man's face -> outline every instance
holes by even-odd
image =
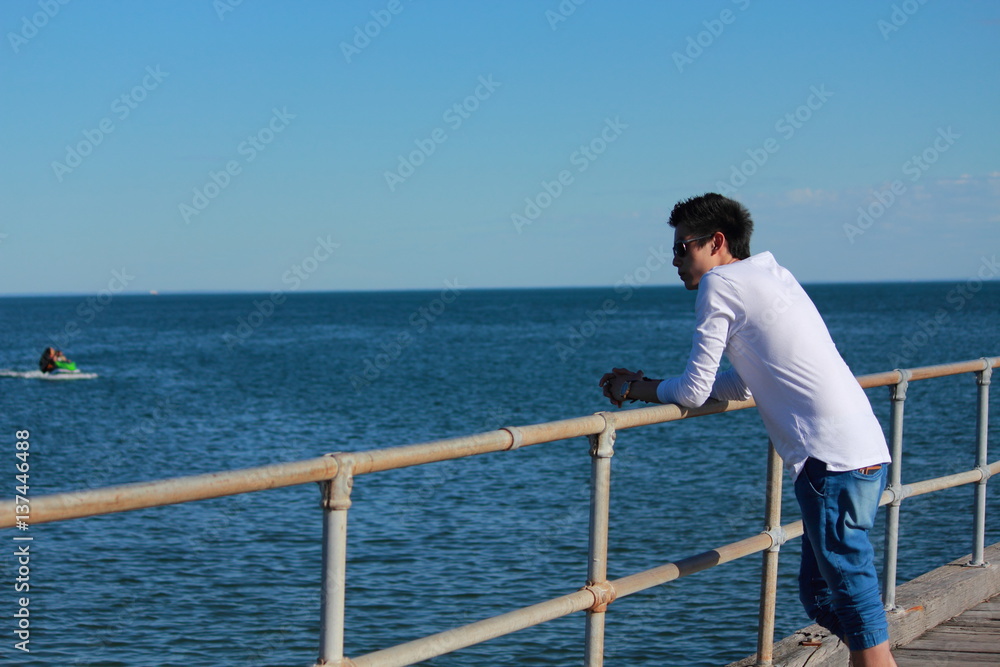
[[[678,268],[678,273],[686,289],[691,290],[697,290],[703,275],[716,266],[712,252],[714,244],[713,239],[708,238],[685,244],[685,249],[681,251],[682,256],[674,256],[673,265]],[[682,224],[675,228],[674,239],[674,244],[701,237],[692,233]]]

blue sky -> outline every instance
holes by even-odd
[[[298,2],[210,0],[127,2],[7,1],[0,4],[3,152],[0,168],[4,207],[0,219],[0,294],[93,293],[111,286],[130,292],[435,289],[451,279],[471,288],[612,285],[667,250],[672,234],[664,222],[676,200],[722,188],[751,208],[757,226],[752,251],[770,250],[804,282],[993,279],[1000,242],[1000,141],[997,129],[1000,4],[982,1],[712,2],[575,0]],[[678,285],[671,267],[651,272],[649,284]]]

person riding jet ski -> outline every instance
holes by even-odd
[[[63,372],[79,372],[75,363],[71,361],[65,356],[63,352],[52,347],[47,347],[43,353],[39,361],[39,366],[42,373]]]

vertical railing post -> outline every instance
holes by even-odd
[[[346,575],[347,517],[351,502],[350,496],[353,483],[353,462],[350,457],[333,454],[338,462],[337,474],[333,479],[320,482],[324,517],[323,525],[321,611],[319,665],[339,667],[344,667],[351,662],[344,657],[344,631]]]
[[[903,418],[904,407],[910,374],[909,370],[898,370],[901,380],[890,388],[891,412],[890,453],[892,460],[889,471],[890,479],[887,487],[893,497],[887,508],[885,532],[885,551],[883,581],[883,603],[887,611],[895,610],[896,579],[898,559],[898,545],[900,506],[902,499],[901,467],[902,462]]]
[[[588,436],[592,460],[590,521],[589,526],[589,556],[587,589],[594,593],[595,603],[587,612],[585,658],[584,667],[601,667],[603,663],[605,636],[606,607],[614,598],[614,591],[607,579],[608,537],[610,502],[611,457],[614,453],[615,432],[613,415],[609,413],[598,413],[605,419],[605,427],[600,433]]]
[[[757,646],[757,666],[769,666],[773,664],[773,655],[779,551],[785,540],[785,535],[781,526],[782,468],[782,460],[769,440],[765,508],[765,532],[772,537],[772,545],[763,554]]]
[[[976,373],[978,389],[977,424],[977,468],[983,476],[975,490],[975,517],[972,560],[968,565],[981,567],[985,565],[984,556],[985,524],[987,483],[990,476],[987,457],[988,425],[988,410],[989,388],[992,372],[989,359],[984,359],[985,369]]]

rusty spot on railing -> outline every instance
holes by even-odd
[[[617,595],[615,588],[608,580],[603,582],[591,583],[581,589],[589,591],[594,597],[595,603],[587,610],[593,612],[606,612],[607,606],[615,600]]]

